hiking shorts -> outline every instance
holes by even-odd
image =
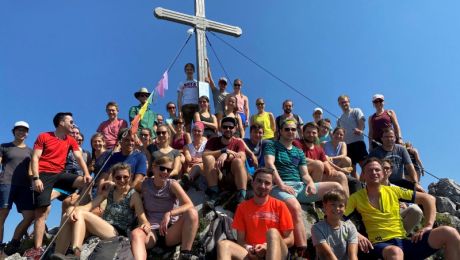
[[[54,187],[67,191],[72,190],[73,188],[73,184],[79,176],[75,174],[67,173],[49,173],[43,172],[39,174],[40,181],[42,181],[44,190],[41,193],[34,191],[35,205],[36,208],[49,206],[51,203],[51,194]]]
[[[412,243],[412,241],[408,239],[393,239],[383,242],[377,243],[373,245],[374,249],[370,252],[374,257],[378,257],[384,259],[382,254],[385,247],[393,245],[401,248],[404,253],[404,259],[424,259],[432,255],[438,251],[438,249],[434,249],[429,245],[428,240],[431,231],[427,231],[429,232],[424,233],[421,241],[419,241],[416,243]]]
[[[347,145],[347,155],[351,160],[353,165],[354,165],[364,160],[368,155],[364,141],[358,141],[348,144]]]
[[[30,187],[25,186],[21,186],[9,184],[0,184],[0,208],[7,209],[11,209],[13,204],[16,204],[17,211],[20,213],[24,210],[34,210],[33,199],[33,193]]]
[[[271,195],[276,198],[280,200],[284,201],[291,198],[295,198],[301,203],[310,203],[315,202],[321,200],[321,199],[317,192],[314,194],[308,195],[306,193],[306,184],[302,182],[288,181],[283,183],[293,188],[295,191],[295,195],[283,191],[277,186],[275,186],[272,190]],[[317,191],[318,191],[320,185],[319,183],[315,183],[316,192]]]

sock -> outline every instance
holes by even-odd
[[[242,198],[246,198],[246,190],[242,189],[238,191],[238,195],[244,197]]]
[[[219,193],[219,189],[218,186],[212,186],[208,188],[210,189],[210,190],[216,193]]]

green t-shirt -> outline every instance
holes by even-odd
[[[156,120],[157,122],[157,114],[148,108],[147,109],[143,117],[140,121],[139,124],[139,128],[138,132],[140,132],[142,127],[143,128],[147,128],[151,129],[152,133],[152,139],[156,139],[156,134],[153,130],[153,125],[154,127]],[[142,106],[143,105],[139,105],[137,106],[132,106],[129,111],[129,115],[130,123],[138,113]]]
[[[270,155],[275,157],[275,166],[277,170],[279,175],[284,182],[288,181],[292,181],[301,182],[302,180],[299,169],[299,166],[305,165],[307,164],[306,159],[304,152],[300,149],[294,146],[289,150],[282,144],[278,140],[273,142],[268,142],[265,147],[264,151],[264,155]]]

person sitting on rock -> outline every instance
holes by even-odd
[[[344,213],[347,200],[346,194],[341,190],[331,190],[324,195],[322,200],[325,214],[324,220],[317,222],[312,228],[312,240],[315,247],[318,258],[316,259],[341,259],[358,260],[358,242],[356,226],[350,221],[342,221],[343,213]]]
[[[322,144],[322,146],[331,165],[335,168],[335,166],[339,167],[345,173],[351,173],[352,169],[351,170],[351,159],[347,155],[347,146],[344,141],[345,129],[341,127],[336,127],[332,133],[332,140]]]
[[[246,146],[247,164],[248,171],[252,175],[257,168],[264,166],[264,157],[263,150],[267,142],[271,142],[268,140],[263,140],[264,132],[264,127],[259,124],[252,124],[250,128],[250,138],[244,138],[243,140]]]
[[[204,174],[206,178],[208,187],[206,192],[209,197],[207,204],[212,208],[217,200],[219,192],[218,182],[220,177],[220,174],[233,177],[234,183],[238,191],[236,202],[240,203],[246,198],[247,174],[245,167],[245,162],[246,158],[245,153],[245,146],[242,140],[233,136],[236,129],[237,123],[236,119],[232,117],[226,117],[222,119],[221,126],[222,136],[210,138],[207,143],[203,154]]]
[[[444,249],[444,257],[448,260],[457,259],[460,254],[460,235],[456,229],[446,226],[441,226],[433,229],[436,213],[435,198],[428,194],[407,189],[396,186],[386,186],[381,184],[384,178],[384,172],[382,168],[382,163],[378,158],[372,157],[363,162],[363,178],[367,187],[351,195],[348,201],[344,216],[348,218],[355,211],[361,215],[367,232],[368,238],[358,234],[358,244],[360,249],[365,253],[369,253],[373,258],[394,259],[424,259],[432,255],[440,249]],[[416,232],[410,239],[407,238],[400,213],[399,204],[401,200],[423,205],[424,211],[425,223],[423,227]]]
[[[204,130],[204,124],[201,122],[195,122],[192,128],[193,142],[183,147],[183,151],[185,158],[186,165],[185,168],[185,173],[183,174],[181,179],[185,190],[187,190],[190,184],[203,173],[203,164],[202,155],[204,151],[207,142],[207,138],[203,136]]]
[[[297,132],[297,121],[289,119],[280,124],[280,140],[267,143],[264,150],[265,167],[275,169],[274,176],[274,182],[277,186],[271,192],[272,196],[285,202],[292,216],[294,224],[294,232],[295,244],[299,256],[306,254],[307,238],[305,227],[303,221],[303,214],[300,203],[309,203],[319,201],[326,192],[333,189],[342,189],[341,185],[335,182],[328,182],[314,183],[308,172],[306,157],[302,150],[292,145]]]
[[[274,185],[274,170],[269,168],[260,168],[255,171],[253,178],[252,185],[254,192],[254,197],[239,204],[233,219],[232,227],[237,230],[237,243],[229,240],[223,240],[219,242],[217,247],[218,259],[222,260],[239,259],[286,259],[288,254],[288,248],[294,244],[293,230],[294,228],[291,216],[287,207],[282,201],[274,198],[269,195]]]
[[[128,236],[131,226],[137,218],[141,228],[146,233],[150,232],[150,225],[145,215],[140,195],[130,186],[131,172],[131,166],[125,163],[117,163],[110,169],[114,182],[109,181],[101,183],[100,188],[100,192],[96,198],[86,205],[68,208],[67,213],[62,216],[65,218],[69,217],[69,221],[64,225],[56,241],[56,245],[55,252],[59,254],[65,254],[70,244],[72,252],[75,256],[79,257],[82,250],[82,245],[85,238],[90,235],[95,235],[103,239],[109,239],[119,235],[124,236]],[[100,205],[105,200],[107,200],[107,205],[102,217],[97,216],[89,211]]]
[[[155,160],[152,166],[153,174],[153,178],[146,178],[140,186],[141,193],[143,198],[143,204],[149,224],[142,225],[131,232],[132,245],[132,249],[135,259],[147,259],[147,254],[146,250],[157,245],[161,247],[170,247],[181,243],[181,259],[191,259],[191,252],[192,246],[198,227],[198,214],[191,200],[178,182],[169,178],[170,174],[173,170],[173,160],[166,155]]]

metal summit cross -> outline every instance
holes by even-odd
[[[238,37],[242,34],[241,28],[209,20],[205,18],[205,7],[204,0],[195,0],[195,16],[189,15],[166,9],[159,7],[154,9],[154,14],[157,18],[171,21],[184,24],[189,25],[195,28],[196,48],[198,74],[198,81],[204,81],[207,74],[207,70],[205,62],[207,57],[206,46],[206,37],[205,32],[206,30],[213,31],[233,36]]]

